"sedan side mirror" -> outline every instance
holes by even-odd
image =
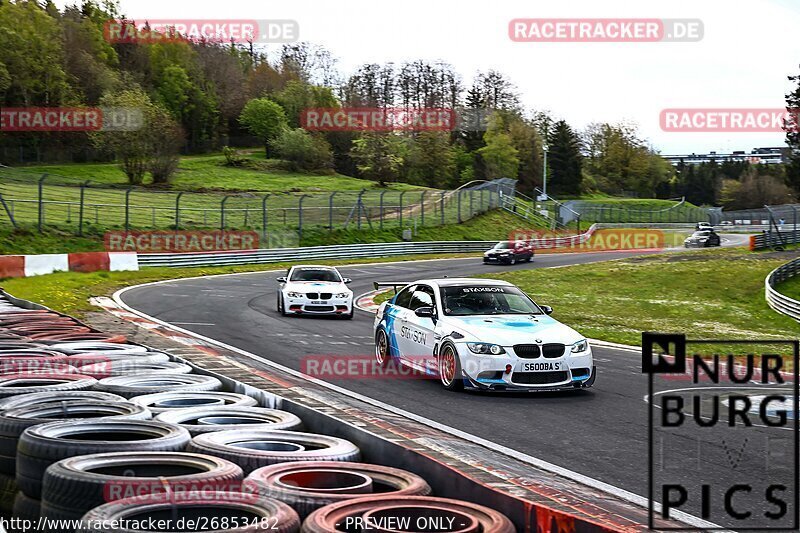
[[[352,282],[352,279],[350,278],[343,278],[342,281],[343,283],[348,284]]]
[[[545,314],[549,315],[552,314],[553,310],[551,306],[544,305],[540,305],[541,309],[543,310]]]
[[[423,306],[425,307],[420,307],[415,310],[415,312],[416,316],[420,317],[424,317],[433,318],[434,316],[434,311],[433,307]]]
[[[284,277],[280,277],[276,278],[276,282],[277,281],[280,283],[286,283],[287,281],[287,277],[283,276]]]

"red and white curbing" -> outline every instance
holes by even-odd
[[[374,302],[374,298],[378,295],[392,289],[381,289],[368,292],[361,295],[355,300],[355,307],[363,311],[371,313],[376,313],[380,305]]]
[[[77,253],[28,255],[8,255],[0,256],[0,278],[28,277],[59,272],[131,271],[139,270],[137,253],[127,252],[79,252]]]

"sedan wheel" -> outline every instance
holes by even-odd
[[[376,335],[375,350],[376,360],[380,366],[386,366],[390,359],[388,340],[388,338],[384,330],[380,329]]]
[[[438,360],[440,380],[442,384],[446,389],[455,391],[463,389],[463,379],[460,377],[461,373],[459,358],[453,346],[449,344],[445,344],[441,349]]]

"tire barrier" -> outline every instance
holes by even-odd
[[[108,377],[145,374],[149,375],[158,374],[187,374],[191,373],[192,369],[189,365],[183,363],[169,362],[155,362],[141,361],[136,358],[122,359],[111,362],[105,362],[97,363],[81,366],[76,369],[78,373],[91,376],[98,379]]]
[[[113,363],[117,361],[128,360],[135,360],[144,363],[160,363],[169,362],[169,357],[166,353],[149,351],[145,352],[129,353],[125,351],[118,352],[110,351],[101,353],[83,353],[68,356],[67,363],[77,368],[94,364]]]
[[[120,376],[105,378],[95,384],[95,390],[117,394],[126,398],[130,398],[158,391],[215,391],[222,388],[221,381],[211,376],[190,374],[153,374],[155,375],[132,376]]]
[[[239,491],[244,475],[240,467],[223,459],[207,455],[178,452],[116,452],[72,457],[56,462],[47,469],[44,476],[42,494],[42,516],[54,519],[78,519],[93,508],[115,501],[134,497],[170,493],[180,493],[218,491]]]
[[[251,483],[259,494],[285,502],[295,509],[303,519],[315,510],[330,504],[363,497],[368,494],[377,493],[381,495],[404,496],[428,496],[432,491],[427,482],[418,475],[400,469],[366,463],[302,461],[291,463],[281,463],[260,468],[251,473],[246,481]]]
[[[277,533],[294,533],[299,531],[300,520],[296,512],[285,503],[251,494],[230,492],[207,492],[194,494],[186,497],[165,499],[159,496],[145,496],[109,503],[95,508],[82,517],[86,524],[98,526],[98,529],[83,529],[87,533],[118,533],[120,529],[100,528],[103,524],[107,526],[134,517],[138,520],[158,519],[166,516],[178,521],[182,519],[198,519],[218,526],[211,526],[216,533],[225,531],[246,533],[260,531],[273,531]],[[230,525],[236,523],[240,527],[224,527],[222,523]],[[220,519],[227,516],[225,523]]]
[[[502,514],[487,507],[464,501],[426,496],[370,496],[331,504],[315,511],[303,522],[302,533],[332,533],[344,531],[427,531],[469,533],[514,533],[515,529],[510,520]],[[406,524],[403,528],[384,529],[379,525],[388,521],[398,524]],[[351,529],[345,529],[345,524],[351,524]],[[436,523],[439,527],[431,528]]]
[[[16,477],[4,474],[0,474],[0,516],[7,517],[13,515],[13,503],[18,491],[15,478]]]
[[[38,521],[40,516],[40,501],[36,499],[29,497],[19,490],[14,498],[12,514],[17,518],[34,522]],[[25,533],[27,532],[19,531],[19,533]]]
[[[133,397],[131,401],[142,405],[150,410],[155,415],[173,410],[203,407],[223,406],[232,407],[254,407],[259,404],[255,399],[242,394],[226,392],[198,391],[196,392],[171,392],[157,393]],[[0,409],[2,409],[2,400],[0,400]]]
[[[187,430],[179,427],[151,420],[105,420],[99,419],[78,423],[67,421],[52,422],[29,427],[23,433],[17,446],[16,480],[20,490],[30,497],[40,499],[44,474],[47,467],[60,460],[80,455],[119,451],[135,452],[150,451],[183,451],[191,439]]]
[[[167,423],[178,425],[187,429],[193,437],[204,433],[231,430],[264,430],[268,431],[281,430],[298,430],[302,425],[300,418],[289,412],[274,409],[251,407],[222,407],[204,407],[174,410],[158,414],[154,419]]]
[[[0,374],[4,375],[9,374],[61,373],[79,373],[76,369],[67,362],[68,356],[52,351],[28,349],[30,350],[23,350],[0,352]]]
[[[359,448],[351,442],[340,438],[316,434],[287,431],[255,430],[238,429],[234,430],[205,433],[194,437],[187,450],[199,453],[206,453],[227,459],[241,466],[248,476],[252,471],[264,466],[289,461],[330,461],[357,462],[360,458]]]
[[[46,392],[32,393],[8,397],[0,400],[0,415],[4,411],[20,407],[24,407],[36,405],[55,404],[60,404],[67,401],[82,400],[117,402],[125,401],[125,398],[115,394],[91,391],[60,391],[56,393]]]
[[[35,425],[61,420],[82,419],[114,419],[149,420],[152,416],[149,410],[141,406],[127,402],[106,402],[94,400],[74,400],[55,403],[49,403],[6,410],[0,416],[0,472],[15,475],[17,444],[24,430]]]
[[[64,391],[85,390],[90,389],[98,383],[96,379],[89,376],[68,373],[28,374],[21,373],[0,376],[0,398],[31,393]]]
[[[146,347],[120,343],[78,341],[74,342],[56,343],[49,346],[49,348],[55,350],[71,355],[90,353],[100,353],[110,356],[110,352],[117,354],[133,354],[144,353],[149,351]]]

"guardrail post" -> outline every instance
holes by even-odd
[[[220,208],[220,215],[221,219],[220,226],[220,230],[224,231],[225,227],[225,205],[227,201],[230,197],[230,195],[225,195],[221,201]]]
[[[179,192],[176,197],[175,203],[175,207],[174,224],[176,233],[179,229],[180,223],[180,200],[184,193],[183,192]],[[153,216],[153,226],[155,226],[155,216]]]
[[[0,203],[2,203],[3,207],[5,210],[14,228],[17,228],[17,226],[13,213],[12,209],[10,209],[3,197],[1,193],[0,194]]]
[[[43,189],[44,182],[48,175],[49,174],[44,173],[38,181],[38,232],[42,234],[44,219]]]
[[[329,198],[329,231],[332,232],[333,228],[333,206],[334,198],[338,191],[333,191],[335,192],[332,192]]]
[[[306,194],[300,195],[298,206],[298,244],[301,244],[302,240],[303,230],[303,203],[304,199],[309,196]]]
[[[267,248],[269,248],[269,245],[267,235],[268,219],[267,206],[266,206],[268,198],[271,197],[269,193],[263,197],[262,202],[262,238],[265,243]]]
[[[402,231],[403,227],[403,198],[407,191],[403,191],[400,193],[399,202],[399,220],[400,228]]]
[[[462,223],[461,207],[462,201],[462,192],[463,192],[460,188],[457,192],[457,220],[459,224]]]
[[[425,219],[425,208],[424,204],[425,198],[427,191],[423,191],[421,194],[420,205],[421,209],[420,214],[421,212],[420,225],[424,227]]]
[[[79,217],[78,232],[78,236],[82,236],[83,234],[82,228],[83,224],[84,214],[84,205],[85,189],[88,185],[90,181],[87,180],[80,185],[80,192]]]
[[[383,190],[380,195],[379,200],[379,215],[380,227],[381,231],[383,229],[384,217],[384,195],[385,195],[387,191]]]
[[[361,219],[363,207],[363,195],[366,191],[366,189],[362,189],[358,195],[356,207],[357,213],[357,229],[360,230],[361,228]]]
[[[129,230],[130,224],[130,195],[134,187],[130,187],[126,190],[125,197],[125,223],[124,225],[126,234]]]
[[[441,191],[440,207],[441,225],[445,225],[445,205],[446,191]]]

